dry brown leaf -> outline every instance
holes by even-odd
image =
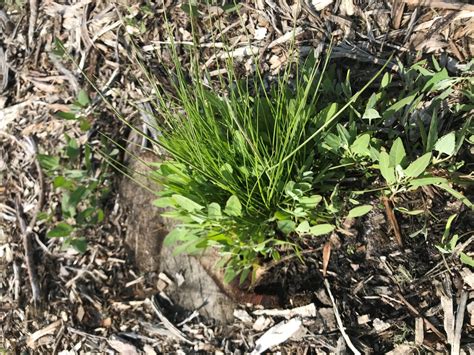
[[[399,225],[394,212],[393,210],[392,203],[387,197],[383,197],[383,202],[385,207],[387,218],[388,219],[393,230],[395,234],[395,238],[399,246],[403,246],[403,243]]]
[[[331,252],[331,244],[330,242],[326,242],[323,248],[323,263],[322,261],[323,267],[323,277],[326,277],[327,272],[327,268],[329,263]]]

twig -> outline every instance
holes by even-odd
[[[20,292],[20,267],[17,261],[16,260],[13,264],[14,278],[14,298],[16,302],[19,302]]]
[[[418,317],[424,318],[423,319],[427,328],[433,331],[439,338],[445,342],[447,341],[446,336],[445,336],[427,319],[416,310],[415,307],[410,304],[401,294],[401,293],[397,292],[397,296],[405,305],[410,311]]]
[[[158,317],[163,324],[174,336],[183,341],[189,344],[194,345],[194,343],[187,339],[183,333],[177,328],[164,316],[160,310],[160,307],[154,298],[147,300],[149,301]]]
[[[107,338],[105,337],[92,334],[82,331],[79,330],[68,326],[67,329],[67,331],[72,333],[80,335],[80,336],[94,338],[94,339],[107,340]]]
[[[331,291],[329,283],[327,279],[325,279],[324,282],[327,291],[331,300],[333,306],[333,310],[336,318],[339,329],[345,341],[348,346],[352,351],[354,354],[358,355],[362,354],[355,347],[352,343],[349,337],[345,331],[336,303]]]
[[[178,322],[178,326],[181,326],[189,322],[193,319],[199,316],[199,312],[195,310],[189,316],[179,323]]]
[[[33,300],[35,305],[39,302],[41,294],[38,280],[35,268],[31,238],[33,233],[33,229],[36,224],[37,218],[43,204],[43,174],[37,156],[37,148],[34,140],[30,137],[26,137],[25,143],[20,142],[15,138],[6,134],[4,135],[12,139],[16,143],[26,152],[33,150],[35,157],[35,165],[38,173],[39,191],[38,200],[32,215],[30,222],[27,227],[23,214],[23,210],[21,205],[19,195],[16,196],[15,207],[16,216],[22,236],[22,239],[25,251],[25,261],[27,268],[32,291]],[[30,145],[29,149],[25,145],[26,143]]]
[[[27,137],[26,140],[31,146],[33,148],[35,155],[35,166],[37,170],[38,176],[39,189],[38,200],[34,210],[32,218],[28,226],[27,232],[30,233],[32,232],[34,227],[35,227],[38,215],[41,210],[43,206],[44,194],[44,179],[42,170],[37,156],[38,150],[35,142],[31,137]]]
[[[2,93],[6,88],[8,84],[8,76],[9,70],[7,64],[8,59],[2,47],[0,45],[0,75],[2,76],[2,80],[0,82],[0,93]]]
[[[451,352],[452,355],[456,355],[460,354],[460,348],[461,336],[464,319],[464,315],[467,303],[468,296],[468,292],[463,289],[458,306],[456,320],[454,336]]]
[[[16,215],[17,219],[22,235],[22,239],[25,251],[25,260],[28,272],[30,283],[32,290],[33,300],[36,306],[40,299],[40,291],[39,284],[36,272],[34,267],[34,263],[32,246],[30,237],[31,233],[28,232],[28,228],[23,217],[23,212],[20,201],[18,195],[15,202],[16,208]]]
[[[437,0],[401,0],[405,3],[412,6],[423,6],[433,8],[445,9],[450,10],[455,10],[474,11],[474,5],[467,4],[458,2],[456,3],[449,2]]]
[[[33,40],[35,29],[38,13],[38,7],[37,0],[30,0],[29,3],[30,16],[29,16],[28,37],[28,48],[31,50],[33,44]]]
[[[71,71],[64,66],[59,60],[56,55],[52,54],[49,57],[51,61],[59,72],[66,76],[75,94],[77,95],[80,89],[79,83],[78,82],[76,78]]]

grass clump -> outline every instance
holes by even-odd
[[[383,73],[384,67],[353,94],[349,70],[344,81],[338,80],[335,68],[328,65],[329,52],[323,60],[310,56],[303,63],[293,56],[283,73],[274,78],[265,77],[256,59],[252,77],[239,78],[233,59],[220,61],[217,80],[212,80],[209,72],[201,68],[197,58],[198,46],[189,46],[190,66],[185,69],[180,61],[176,45],[171,41],[170,49],[172,64],[167,70],[168,82],[152,77],[143,65],[142,69],[153,89],[153,108],[160,134],[157,144],[167,150],[169,158],[155,166],[153,177],[164,187],[155,205],[171,209],[163,215],[179,220],[179,225],[166,237],[165,244],[177,243],[176,252],[192,253],[210,247],[217,248],[222,256],[219,266],[225,268],[225,280],[230,281],[239,275],[241,281],[254,274],[260,264],[272,258],[278,260],[283,252],[299,253],[301,238],[330,234],[347,218],[356,218],[368,213],[374,205],[362,203],[360,195],[378,190],[390,197],[428,184],[438,185],[472,207],[469,201],[451,187],[449,178],[438,178],[429,171],[434,165],[454,171],[463,165],[458,162],[453,165],[455,157],[472,128],[466,115],[472,108],[472,98],[466,90],[467,100],[460,102],[447,114],[441,105],[453,92],[454,86],[472,87],[472,73],[452,77],[438,63],[431,71],[424,62],[400,70],[402,89],[393,90],[393,75],[386,73],[369,96],[365,91]]]

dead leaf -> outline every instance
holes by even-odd
[[[393,230],[395,234],[395,238],[399,246],[403,246],[402,238],[399,225],[396,218],[395,214],[393,210],[392,203],[387,197],[383,197],[383,201],[385,208],[387,217]]]
[[[330,242],[326,242],[323,248],[323,277],[326,277],[327,269],[329,263],[331,252],[331,244]]]

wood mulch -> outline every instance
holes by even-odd
[[[291,353],[342,353],[346,351],[401,354],[414,351],[439,352],[473,351],[474,303],[474,276],[469,268],[460,266],[452,260],[417,260],[416,241],[401,251],[394,245],[385,245],[386,223],[383,213],[375,211],[359,225],[349,230],[357,234],[356,243],[332,239],[333,251],[326,281],[319,280],[316,288],[305,288],[297,283],[307,281],[302,275],[314,269],[317,275],[322,270],[323,244],[313,246],[319,253],[305,259],[305,266],[276,266],[274,274],[286,276],[274,284],[291,291],[279,295],[288,309],[266,309],[257,305],[242,305],[235,311],[233,324],[223,325],[201,316],[194,311],[170,313],[165,306],[167,293],[160,292],[167,275],[142,273],[131,262],[124,244],[124,210],[116,188],[106,207],[107,221],[88,233],[88,252],[82,255],[70,250],[63,250],[58,239],[46,239],[44,222],[37,215],[58,205],[58,196],[46,182],[36,157],[36,152],[54,154],[65,144],[64,134],[92,144],[98,141],[97,131],[103,130],[118,138],[124,133],[81,72],[94,79],[95,85],[126,119],[139,120],[141,116],[134,103],[143,99],[143,89],[136,80],[139,75],[129,61],[131,48],[124,33],[141,37],[138,45],[143,53],[166,52],[168,40],[163,19],[165,13],[174,26],[175,42],[184,45],[192,40],[189,13],[197,10],[203,64],[212,69],[215,58],[206,48],[216,40],[231,43],[231,54],[249,71],[252,64],[251,54],[259,54],[266,72],[275,73],[286,64],[292,32],[296,30],[298,50],[303,54],[315,49],[323,51],[332,39],[334,46],[332,56],[357,69],[361,66],[381,67],[393,52],[396,58],[387,67],[396,72],[399,63],[410,64],[433,53],[450,70],[474,57],[474,6],[467,2],[435,0],[256,0],[206,8],[182,7],[180,1],[160,0],[153,6],[133,0],[116,2],[83,0],[63,4],[49,0],[5,1],[0,13],[0,351],[53,354],[104,353],[148,354],[165,353],[260,353],[274,345],[270,350]],[[82,88],[93,97],[92,129],[87,133],[81,132],[77,122],[58,119],[53,113],[67,110]],[[432,208],[464,214],[464,229],[472,231],[472,216],[461,211],[461,205],[444,201]],[[60,39],[80,68],[55,53],[55,38]],[[338,250],[354,249],[354,258],[338,257]],[[401,230],[409,231],[410,220],[402,220]],[[381,239],[366,240],[369,230]],[[356,259],[361,255],[373,262],[365,264]],[[111,185],[117,187],[121,177],[115,176]]]

